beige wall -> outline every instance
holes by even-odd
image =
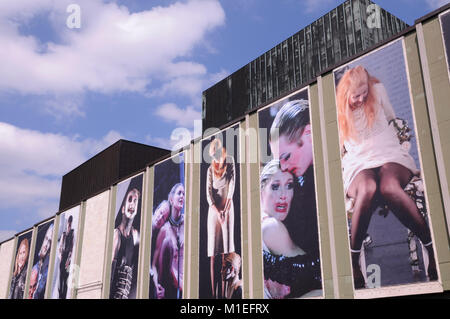
[[[107,191],[87,200],[86,205],[85,219],[84,224],[83,241],[81,249],[80,268],[79,286],[77,294],[77,298],[82,299],[95,299],[101,297],[104,259],[106,254],[105,249],[106,245],[109,199],[110,191]]]
[[[245,153],[247,165],[246,170],[248,188],[241,191],[243,197],[250,197],[248,208],[249,243],[252,248],[250,252],[251,256],[249,267],[249,279],[251,294],[251,298],[263,298],[264,292],[262,246],[261,217],[260,199],[259,166],[260,161],[259,154],[259,141],[256,133],[259,125],[258,114],[254,113],[248,117],[247,122],[248,133],[246,137],[246,151]],[[245,126],[244,122],[242,125]]]
[[[330,213],[333,211],[328,208],[331,204],[329,195],[330,185],[325,177],[329,175],[328,157],[328,153],[324,142],[327,138],[325,127],[324,109],[323,82],[320,78],[320,85],[317,83],[312,84],[309,89],[309,93],[311,118],[311,123],[313,135],[313,143],[314,161],[315,177],[317,212],[319,220],[319,227],[321,251],[322,276],[324,295],[325,298],[332,298],[337,294],[338,284],[332,280],[337,271],[336,265],[333,261],[334,254],[334,227]],[[328,99],[332,98],[331,95]]]
[[[185,248],[186,255],[189,254],[189,257],[186,258],[189,263],[188,273],[185,273],[185,279],[190,286],[186,291],[188,292],[185,298],[198,299],[199,293],[199,251],[200,247],[199,243],[200,225],[200,182],[193,182],[191,189],[192,194],[189,195],[189,211],[191,214],[188,233],[188,240],[191,244],[191,246]],[[197,141],[195,144],[191,144],[192,153],[191,157],[193,163],[189,163],[189,173],[193,181],[200,181],[200,165],[198,161],[201,155],[201,141]],[[190,278],[186,279],[186,274]]]
[[[450,109],[449,105],[450,97],[450,88],[448,68],[445,55],[444,46],[441,30],[440,22],[437,18],[423,24],[424,37],[430,77],[433,97],[435,106],[437,126],[440,134],[440,146],[442,149],[444,165],[445,169],[441,172],[441,177],[450,180]],[[448,189],[446,195],[450,196]]]
[[[12,239],[3,243],[0,247],[0,299],[4,299],[8,298],[8,293],[9,295],[8,288],[10,283],[10,279],[12,266],[13,255],[14,253],[15,239]]]
[[[328,230],[323,227],[322,220],[320,225],[322,246],[325,248],[327,244],[322,243],[327,236],[328,231],[331,249],[331,268],[329,264],[323,267],[326,298],[354,298],[352,272],[350,262],[350,257],[346,215],[345,210],[343,184],[339,181],[342,181],[342,170],[339,146],[339,140],[336,105],[335,98],[334,77],[332,73],[328,74],[320,78],[318,82],[320,113],[320,125],[322,145],[323,167],[323,175],[325,178],[325,185],[320,186],[326,190],[326,195],[320,194],[319,202],[326,200],[327,204],[327,209],[323,208],[323,203],[318,205],[321,217],[326,210],[330,226]],[[316,156],[321,153],[317,148],[317,141],[316,136],[318,128],[314,126],[314,146],[316,158],[316,162],[318,165],[321,159]],[[325,253],[327,249],[322,249],[322,258],[327,258]],[[314,116],[317,111],[312,111],[312,117],[315,122]],[[333,274],[331,278],[328,277],[331,270]],[[318,173],[322,172],[318,166]]]
[[[441,32],[440,18],[436,17],[418,26],[418,33],[421,58],[422,68],[431,127],[432,131],[433,145],[429,152],[424,152],[429,156],[433,153],[437,167],[437,177],[438,182],[432,185],[434,191],[433,198],[437,206],[441,209],[443,203],[444,213],[432,214],[435,241],[438,254],[440,272],[440,276],[444,289],[450,289],[450,245],[449,241],[450,223],[450,192],[449,188],[450,176],[450,109],[449,105],[450,97],[450,85],[448,67],[445,54],[443,39]]]
[[[417,31],[421,62],[430,119],[431,126],[433,134],[434,151],[439,175],[439,184],[442,194],[442,198],[446,214],[447,231],[450,232],[450,133],[450,109],[449,105],[450,97],[450,84],[449,73],[442,33],[441,24],[438,16],[417,26]]]

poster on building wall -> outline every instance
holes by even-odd
[[[27,272],[29,258],[31,246],[32,235],[32,231],[18,236],[16,253],[15,253],[13,261],[13,270],[11,282],[10,286],[9,299],[23,299],[24,297]]]
[[[334,71],[343,181],[344,187],[352,263],[354,285],[355,289],[374,288],[438,280],[432,239],[429,226],[425,192],[419,157],[403,43],[401,39],[379,49]]]
[[[242,293],[241,222],[240,172],[239,151],[239,125],[236,125],[202,141],[202,158],[200,180],[200,245],[199,268],[199,299],[242,299]]]
[[[151,255],[149,299],[181,299],[183,295],[183,278],[184,270],[183,266],[184,258],[184,237],[185,201],[185,176],[184,153],[182,153],[154,166],[154,173],[152,223]]]
[[[440,16],[443,38],[444,42],[444,46],[446,54],[447,61],[447,65],[449,72],[449,76],[450,74],[450,11],[448,11]]]
[[[53,299],[70,299],[72,296],[72,289],[78,281],[79,266],[75,262],[75,255],[77,248],[76,246],[78,237],[80,207],[77,206],[61,214],[60,215],[58,230],[56,252],[53,270],[51,297]]]
[[[273,104],[259,111],[260,187],[261,226],[263,245],[264,297],[268,299],[301,298],[323,296],[318,224],[314,172],[314,166],[308,89],[296,93]]]
[[[137,176],[122,182],[117,185],[115,212],[115,219],[113,241],[113,247],[111,265],[110,294],[110,299],[135,299],[136,295],[139,255],[140,233],[142,197],[143,173]]]
[[[30,282],[27,297],[29,299],[44,299],[47,282],[48,268],[49,270],[50,253],[52,245],[53,232],[54,226],[54,220],[51,221],[38,226],[36,238],[36,243],[30,278]]]

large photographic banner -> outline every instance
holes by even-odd
[[[450,11],[448,11],[440,16],[440,18],[442,30],[444,44],[444,48],[446,53],[448,72],[449,70],[449,77],[450,75]]]
[[[202,141],[202,155],[200,189],[200,245],[199,268],[199,299],[242,299],[242,290],[241,227],[240,169],[239,156],[239,125],[236,125]]]
[[[438,280],[434,256],[432,238],[428,223],[427,208],[416,139],[404,49],[402,38],[349,64],[334,71],[343,181],[349,230],[354,285],[355,289],[374,288]]]
[[[80,206],[77,206],[61,214],[60,215],[58,230],[56,254],[55,261],[54,260],[51,296],[52,299],[70,299],[72,296],[72,289],[77,279],[78,271],[78,265],[76,265],[74,261],[76,250],[76,246],[78,237]]]
[[[149,299],[181,299],[183,295],[183,275],[184,271],[183,267],[184,257],[184,229],[185,179],[184,152],[178,155],[154,166],[154,184],[152,218],[151,259],[150,276],[150,288]]]
[[[117,188],[115,212],[115,220],[111,266],[110,299],[135,299],[137,291],[138,260],[139,256],[140,232],[141,218],[142,196],[143,174],[137,176],[129,179],[118,184]]]
[[[323,296],[320,256],[318,221],[316,201],[313,152],[308,91],[306,88],[259,111],[260,180],[261,225],[263,245],[264,297],[269,299],[298,298],[304,297]]]
[[[37,230],[36,243],[30,279],[29,290],[27,296],[28,299],[45,299],[45,292],[47,284],[47,280],[52,242],[54,225],[53,219],[52,221],[39,225]]]
[[[13,272],[10,286],[9,299],[22,299],[24,298],[26,278],[27,274],[28,263],[30,255],[32,235],[32,231],[26,233],[19,236],[17,242],[17,247],[15,255],[14,253],[13,266]]]

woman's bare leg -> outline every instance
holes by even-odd
[[[364,238],[366,235],[367,231],[373,211],[373,199],[377,190],[377,177],[375,171],[370,169],[361,171],[355,178],[349,188],[347,195],[355,200],[350,230],[351,234],[352,264],[355,288],[363,288],[365,284],[364,278],[359,265],[360,251]]]
[[[391,209],[392,211],[402,224],[416,234],[425,246],[429,254],[430,263],[429,266],[429,273],[430,279],[434,280],[437,279],[436,267],[432,245],[430,244],[432,240],[430,230],[425,220],[419,211],[414,201],[405,193],[404,188],[410,180],[412,175],[411,171],[402,165],[395,163],[387,163],[381,167],[379,172],[380,182],[380,193]]]

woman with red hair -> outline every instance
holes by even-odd
[[[216,138],[209,143],[209,154],[211,158],[211,163],[207,172],[207,182],[206,197],[209,205],[207,221],[207,250],[210,261],[211,290],[213,298],[221,297],[221,291],[220,286],[224,284],[218,282],[220,275],[215,275],[215,256],[231,253],[235,251],[234,236],[234,208],[233,199],[236,175],[235,170],[235,165],[233,157],[228,154],[220,139]]]
[[[406,149],[401,147],[394,127],[389,124],[391,120],[395,120],[395,114],[384,86],[379,80],[369,74],[366,69],[361,66],[347,70],[337,86],[337,107],[343,170],[344,188],[346,196],[354,203],[350,230],[351,236],[350,240],[354,281],[355,288],[363,288],[365,284],[359,264],[360,252],[374,208],[374,202],[375,194],[379,194],[402,224],[418,236],[428,251],[429,259],[428,273],[430,280],[437,280],[437,275],[430,231],[426,222],[419,211],[414,201],[405,193],[404,188],[415,174],[419,176],[420,172],[416,166],[414,160]]]
[[[29,249],[29,239],[25,238],[21,240],[15,259],[13,277],[11,283],[9,299],[23,299],[23,297],[25,286],[27,267],[28,263]]]

